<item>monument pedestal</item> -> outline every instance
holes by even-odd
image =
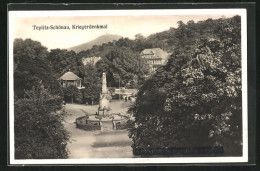
[[[105,115],[109,115],[109,111],[111,110],[109,103],[110,98],[108,97],[110,97],[108,93],[106,79],[106,75],[107,74],[103,73],[102,78],[102,91],[100,95],[99,105],[98,112],[99,115],[100,111],[102,111],[102,114]]]

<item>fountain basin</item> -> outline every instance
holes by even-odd
[[[82,129],[87,131],[98,130],[102,130],[103,128],[102,123],[104,123],[104,127],[106,131],[109,127],[109,129],[118,130],[127,129],[129,125],[129,121],[130,122],[129,118],[119,115],[115,115],[104,117],[103,115],[102,117],[95,115],[90,115],[88,116],[83,116],[76,119],[76,128]],[[108,126],[109,123],[112,126]]]
[[[88,131],[97,130],[101,130],[101,126],[102,124],[101,120],[97,119],[93,119],[91,116],[91,118],[88,116],[81,116],[83,117],[76,118],[76,128],[82,129]]]

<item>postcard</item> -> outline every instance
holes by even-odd
[[[107,164],[162,164],[185,163],[235,163],[248,162],[247,48],[247,10],[242,8],[231,9],[188,9],[80,10],[8,11],[9,51],[9,125],[10,164]]]

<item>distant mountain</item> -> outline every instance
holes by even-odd
[[[78,53],[79,52],[85,50],[91,49],[94,45],[102,45],[103,43],[114,42],[112,41],[117,40],[121,38],[122,38],[122,36],[116,35],[106,34],[108,35],[103,35],[93,40],[76,46],[69,48],[66,49],[68,50],[72,50]]]

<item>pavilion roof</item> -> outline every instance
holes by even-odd
[[[58,80],[83,80],[75,74],[73,72],[69,71],[70,72],[67,72],[61,76]]]

